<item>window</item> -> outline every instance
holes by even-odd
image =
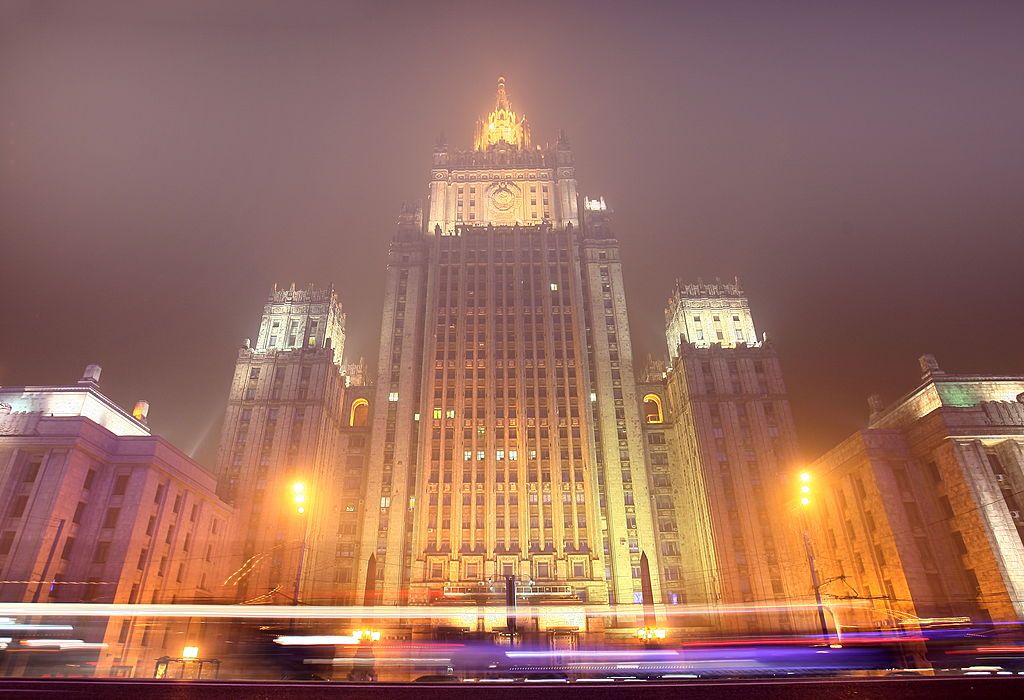
[[[551,566],[550,562],[544,561],[539,561],[535,563],[536,573],[536,578],[540,580],[551,579]]]
[[[94,469],[89,469],[84,480],[83,485],[83,489],[86,490],[90,489],[94,480],[96,473]]]
[[[388,397],[388,401],[391,402],[397,402],[399,399],[399,394],[397,391],[393,391],[389,393]]]
[[[438,560],[432,560],[430,564],[430,578],[433,580],[438,580],[442,579],[443,575],[443,571],[442,562]]]
[[[27,506],[28,498],[26,495],[19,495],[13,502],[9,515],[13,518],[18,518],[22,516]]]
[[[123,474],[116,477],[113,491],[113,495],[123,495],[126,493],[129,479],[129,475]]]
[[[661,399],[658,395],[653,393],[645,395],[643,400],[644,416],[645,423],[650,424],[660,424],[664,422],[664,418]]]
[[[35,481],[38,476],[38,473],[41,465],[41,461],[33,461],[27,465],[22,480],[26,483],[31,483]]]
[[[0,536],[0,555],[5,555],[10,552],[15,534],[15,531],[4,531]],[[65,559],[68,557],[61,557]]]
[[[120,508],[109,508],[106,513],[103,523],[103,528],[113,528],[116,526],[119,516]]]
[[[367,425],[369,405],[368,399],[362,398],[358,398],[353,401],[350,409],[349,424],[350,427],[362,427]]]
[[[75,539],[74,537],[68,537],[65,542],[64,546],[61,553],[61,560],[69,560],[74,549]]]
[[[110,542],[99,542],[94,553],[93,562],[99,564],[106,563],[109,554]]]
[[[86,506],[86,502],[79,502],[76,507],[75,511],[72,517],[72,523],[76,524],[80,524],[84,510]]]

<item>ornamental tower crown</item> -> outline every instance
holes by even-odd
[[[523,150],[530,147],[530,128],[525,115],[519,117],[512,108],[505,87],[505,79],[502,75],[498,80],[495,108],[485,119],[478,119],[475,126],[474,143],[474,150],[485,151],[500,144]]]

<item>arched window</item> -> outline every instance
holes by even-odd
[[[368,415],[369,403],[367,399],[363,398],[358,398],[353,401],[351,406],[349,424],[350,427],[361,427],[366,426]]]
[[[644,414],[644,421],[648,424],[660,424],[664,422],[664,418],[661,399],[657,394],[650,393],[644,396],[643,402]]]

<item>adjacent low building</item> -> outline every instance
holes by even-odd
[[[0,600],[26,602],[159,603],[212,599],[223,580],[225,559],[220,547],[232,511],[215,495],[215,479],[209,472],[162,438],[151,434],[146,423],[148,405],[141,401],[130,414],[99,391],[100,367],[90,364],[80,382],[65,386],[0,387],[0,581]],[[123,654],[132,646],[153,651],[154,657],[182,650],[172,627],[165,627],[160,639],[142,639],[148,628],[137,619],[126,618],[109,621],[104,618],[75,632],[84,640],[104,645],[97,664],[109,670],[119,666],[125,674],[143,661]]]
[[[887,408],[877,395],[870,398],[871,414],[868,424],[813,463],[814,498],[809,508],[815,549],[829,554],[818,558],[823,580],[834,580],[823,589],[826,596],[854,597],[875,608],[874,625],[892,624],[909,616],[926,618],[967,615],[973,619],[1009,620],[1024,619],[1024,522],[1021,497],[1024,487],[1024,376],[1004,377],[945,373],[931,355],[921,357],[922,381],[918,387]]]

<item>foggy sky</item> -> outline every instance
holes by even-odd
[[[564,127],[574,147],[581,193],[604,197],[616,213],[636,356],[665,352],[662,310],[675,278],[742,278],[759,331],[768,331],[780,352],[806,459],[814,457],[865,424],[869,392],[894,400],[918,383],[917,355],[932,351],[946,370],[1024,374],[1021,264],[1024,243],[1024,3],[626,3],[54,2],[0,2],[0,384],[72,383],[91,361],[104,365],[102,389],[122,404],[148,398],[153,429],[212,468],[237,346],[257,332],[263,301],[272,283],[335,283],[348,315],[346,356],[376,361],[386,251],[401,203],[425,198],[432,146],[441,131],[455,148],[470,148],[474,119],[492,109],[495,78],[505,73],[513,106],[530,118],[536,142],[550,141]]]

